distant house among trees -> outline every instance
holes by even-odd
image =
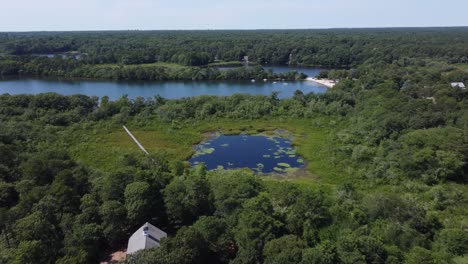
[[[155,247],[159,247],[161,239],[167,237],[166,233],[149,223],[145,223],[142,227],[137,230],[130,238],[128,242],[127,254],[131,254],[136,252],[140,250],[147,249]]]
[[[458,87],[464,89],[466,88],[464,83],[462,82],[453,82],[452,81],[451,86],[454,88]]]

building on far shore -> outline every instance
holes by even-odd
[[[128,242],[127,254],[131,254],[141,250],[147,249],[155,247],[159,247],[161,239],[167,237],[166,233],[149,223],[145,223],[142,227],[137,230],[130,238]]]
[[[466,89],[466,87],[464,83],[462,82],[452,82],[451,85],[451,87],[455,88],[458,87],[462,89]]]

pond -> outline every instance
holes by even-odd
[[[205,163],[208,170],[220,168],[227,169],[244,168],[248,168],[261,173],[281,173],[292,172],[301,168],[304,166],[304,160],[295,153],[295,149],[291,144],[291,140],[278,136],[252,135],[240,134],[242,135],[219,135],[214,138],[201,143],[195,147],[196,153],[189,161],[193,166],[200,163]]]
[[[324,93],[327,89],[325,86],[311,81],[275,82],[269,81],[268,82],[258,81],[254,83],[249,81],[191,81],[185,82],[179,81],[157,82],[133,81],[134,82],[101,81],[68,80],[46,79],[0,79],[0,94],[6,93],[13,94],[36,94],[40,93],[53,92],[65,95],[81,94],[100,97],[107,96],[112,100],[116,100],[124,95],[128,95],[128,98],[133,99],[137,97],[151,98],[158,95],[168,99],[174,99],[204,95],[228,96],[234,94],[250,94],[269,95],[273,92],[279,92],[278,98],[288,98],[293,96],[296,90],[300,90],[304,93]]]

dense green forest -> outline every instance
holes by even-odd
[[[427,29],[366,29],[344,30],[298,30],[218,31],[136,31],[80,32],[0,33],[0,56],[4,56],[0,63],[0,75],[23,75],[135,80],[212,79],[222,79],[283,78],[294,79],[294,76],[274,76],[258,69],[254,71],[246,69],[235,72],[221,72],[212,67],[206,67],[212,64],[240,62],[247,56],[249,61],[263,65],[296,65],[334,67],[349,67],[356,66],[368,61],[389,63],[404,58],[429,58],[450,63],[468,63],[468,28],[429,28]],[[167,63],[179,64],[179,67],[170,67]]]
[[[80,95],[66,96],[51,93],[35,95],[0,95],[0,263],[96,263],[112,252],[125,248],[129,236],[145,222],[150,222],[170,234],[160,247],[142,251],[127,258],[126,263],[412,263],[466,263],[468,259],[468,90],[451,86],[450,82],[468,82],[468,28],[444,29],[394,29],[366,30],[127,32],[0,33],[1,72],[14,74],[36,68],[39,75],[73,76],[72,72],[90,67],[104,67],[99,77],[112,73],[112,67],[141,69],[149,64],[174,63],[173,68],[209,70],[205,65],[216,61],[239,61],[245,56],[257,63],[347,66],[343,69],[323,71],[320,76],[341,80],[336,86],[323,94],[304,94],[298,90],[292,98],[278,100],[276,93],[270,96],[236,95],[225,97],[206,96],[169,100],[160,97],[111,100]],[[299,153],[307,162],[305,175],[259,175],[245,169],[207,171],[204,166],[190,167],[185,160],[193,154],[193,145],[202,140],[204,132],[254,133],[278,129],[286,129],[292,133]],[[82,59],[35,57],[30,54],[69,51],[87,53]],[[121,128],[127,125],[150,151],[150,158],[140,151]]]

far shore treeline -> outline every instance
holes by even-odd
[[[307,30],[208,31],[128,31],[0,33],[0,75],[17,75],[125,80],[226,80],[271,79],[280,78],[292,80],[306,78],[298,73],[276,74],[267,72],[258,67],[221,71],[209,66],[236,65],[247,60],[253,64],[266,65],[317,66],[331,68],[353,67],[368,62],[378,62],[389,63],[404,58],[429,58],[433,60],[441,60],[451,63],[468,63],[468,28],[440,28],[412,29],[403,29]]]

